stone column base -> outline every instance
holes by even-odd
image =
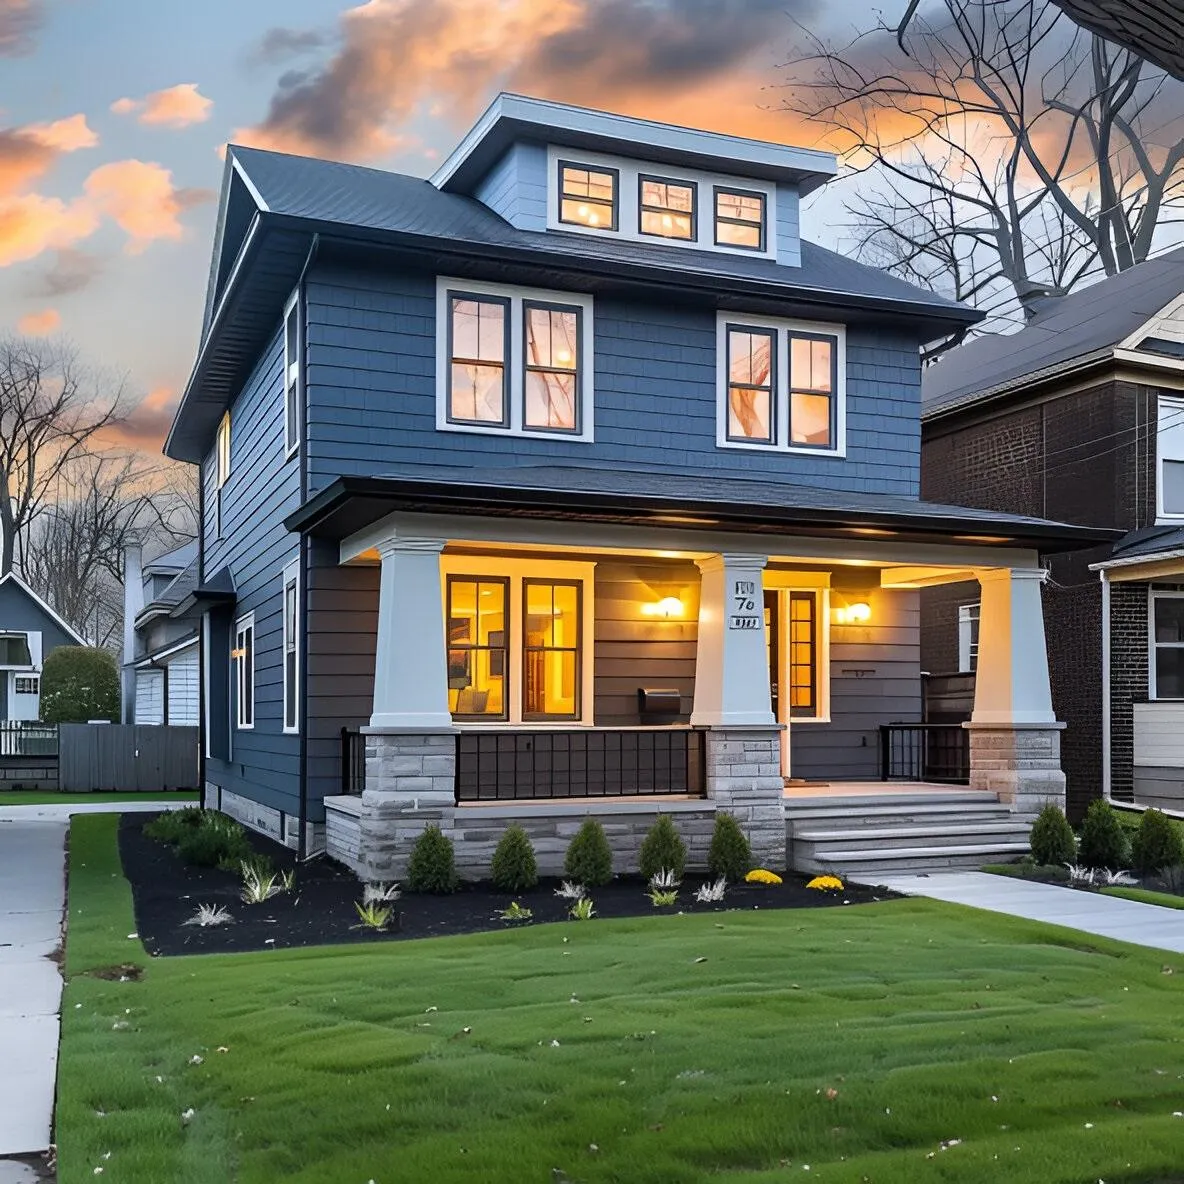
[[[1050,802],[1064,811],[1066,801],[1066,779],[1060,765],[1060,733],[1065,724],[1010,724],[976,723],[972,722],[963,725],[970,732],[970,788],[993,792],[1015,812],[1034,813]]]
[[[716,802],[717,808],[733,815],[748,839],[756,866],[779,871],[786,867],[786,832],[783,795],[784,783],[781,771],[781,726],[714,726],[706,732],[707,795]]]
[[[455,799],[455,735],[450,731],[406,733],[379,729],[363,729],[366,736],[366,785],[362,797],[359,862],[363,879],[384,882],[404,879],[413,843],[428,826],[435,823],[448,838],[454,837]]]

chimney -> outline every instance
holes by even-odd
[[[132,664],[136,656],[136,639],[134,621],[144,607],[144,587],[142,567],[142,546],[129,544],[124,550],[123,561],[124,584],[123,661],[121,672],[121,718],[124,723],[134,722],[135,672]]]

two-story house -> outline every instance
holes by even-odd
[[[949,352],[923,375],[922,496],[1131,532],[1113,550],[1105,544],[1052,555],[1044,597],[1054,708],[1066,727],[1061,746],[1071,815],[1079,816],[1100,793],[1127,802],[1184,805],[1184,567],[1176,563],[1184,541],[1184,248],[1175,250],[1069,295],[1047,300],[1029,324],[1015,334],[982,336]],[[974,671],[983,628],[976,584],[955,584],[923,593],[922,664],[934,674]]]
[[[715,809],[734,811],[768,866],[786,864],[786,796],[882,780],[882,725],[920,720],[919,588],[971,575],[983,584],[978,696],[969,735],[969,781],[983,807],[1024,810],[1064,792],[1043,647],[1040,553],[1109,537],[1031,517],[920,501],[920,344],[976,320],[977,314],[801,239],[798,202],[836,174],[832,155],[502,94],[430,179],[235,147],[228,152],[201,349],[165,451],[201,467],[200,577],[187,605],[201,617],[205,799],[308,853],[322,847],[370,877],[398,875],[415,835],[433,821],[455,838],[460,869],[483,875],[491,841],[511,817],[530,827],[550,871],[583,814],[601,814],[626,853],[659,809],[676,812],[700,863]],[[961,846],[972,861],[991,849],[989,836]]]
[[[65,646],[82,646],[87,644],[83,637],[71,626],[14,571],[0,577],[0,724],[37,721],[40,717],[41,676],[45,659],[54,649]],[[5,738],[0,736],[0,756],[5,752]]]

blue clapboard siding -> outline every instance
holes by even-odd
[[[799,193],[796,186],[780,184],[777,187],[777,213],[775,233],[777,260],[779,264],[787,266],[801,266]]]
[[[715,442],[716,400],[715,315],[711,307],[675,306],[601,295],[595,301],[595,443],[436,431],[435,422],[435,282],[434,275],[405,270],[389,274],[324,266],[315,269],[307,281],[308,363],[308,456],[310,492],[315,492],[340,475],[390,473],[404,464],[458,466],[567,463],[650,468],[687,474],[749,476],[847,491],[917,495],[919,464],[919,364],[916,341],[896,334],[857,327],[847,333],[847,457],[773,454],[718,448]]]
[[[480,182],[472,195],[518,229],[545,232],[547,223],[547,160],[545,147],[539,144],[520,143],[510,147]]]
[[[282,336],[278,331],[265,349],[255,369],[231,407],[231,474],[222,492],[222,538],[213,537],[213,512],[206,515],[204,573],[207,579],[229,564],[238,595],[234,618],[255,613],[255,729],[231,729],[231,760],[207,759],[206,780],[290,815],[299,813],[299,736],[282,733],[282,572],[298,555],[298,539],[284,528],[282,520],[301,503],[298,459],[285,460],[281,368]],[[219,647],[210,657],[210,678],[231,679],[230,656]],[[213,507],[214,459],[211,452],[202,467],[207,507]]]

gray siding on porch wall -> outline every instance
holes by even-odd
[[[417,466],[505,466],[568,463],[610,468],[643,466],[682,474],[750,476],[846,491],[917,495],[919,467],[919,367],[916,341],[898,332],[851,326],[847,340],[847,457],[773,454],[716,447],[716,315],[710,306],[598,293],[594,310],[595,443],[435,430],[435,277],[428,272],[363,270],[324,265],[314,268],[307,281],[308,394],[309,416],[307,439],[310,493],[315,493],[343,474],[385,474]]]
[[[213,535],[214,466],[212,453],[201,467],[206,504],[203,577],[208,578],[228,564],[238,593],[233,619],[255,612],[255,727],[250,730],[230,729],[231,759],[207,758],[206,782],[289,815],[299,814],[299,736],[282,732],[282,572],[298,555],[298,538],[284,528],[282,519],[300,504],[299,459],[285,460],[280,333],[275,334],[231,408],[231,473],[222,493],[223,538]],[[220,651],[210,655],[210,678],[229,678],[229,656]],[[229,710],[236,710],[232,693]]]

